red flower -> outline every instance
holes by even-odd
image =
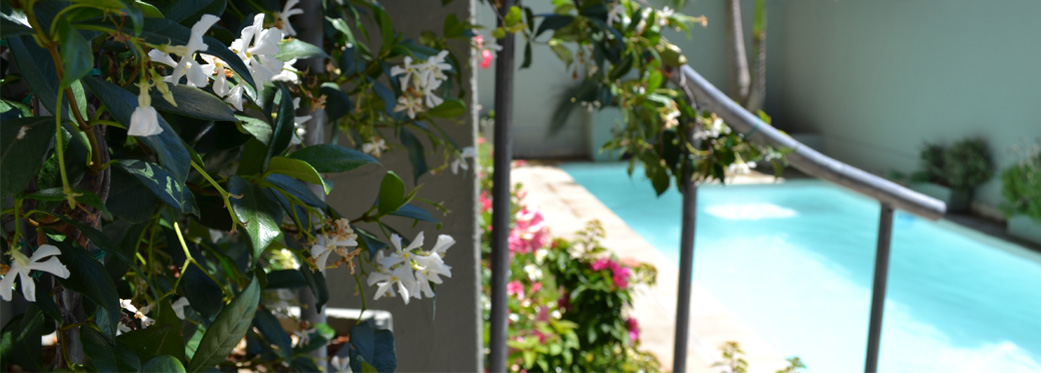
[[[508,295],[517,295],[518,299],[524,299],[524,286],[518,280],[514,280],[507,284],[507,289]]]

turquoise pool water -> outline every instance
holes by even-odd
[[[785,356],[801,356],[812,372],[863,372],[879,207],[877,202],[824,182],[812,180],[796,180],[774,185],[704,186],[699,191],[694,278]],[[900,211],[895,216],[890,270],[879,367],[884,372],[1041,372],[1041,254],[944,222],[934,223]],[[673,189],[657,199],[649,182],[638,171],[631,180],[625,173],[625,164],[567,164],[561,167],[665,255],[678,262],[681,195]]]

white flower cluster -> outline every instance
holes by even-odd
[[[405,57],[402,66],[393,66],[390,71],[392,76],[398,77],[402,94],[398,99],[394,112],[405,112],[411,119],[415,118],[416,114],[423,111],[425,107],[432,108],[441,104],[444,100],[434,94],[435,92],[448,77],[443,72],[451,70],[452,66],[444,61],[449,51],[441,51],[440,53],[429,58],[424,63],[414,64],[411,57]]]
[[[141,308],[134,306],[131,299],[119,299],[119,303],[122,308],[134,314],[134,318],[141,320],[141,324],[143,328],[148,328],[155,324],[156,320],[146,315],[155,307],[155,303],[151,303]],[[185,320],[184,309],[191,305],[186,297],[181,297],[176,301],[171,303],[171,307],[176,317],[181,320]],[[122,322],[117,323],[117,335],[129,332],[134,330]]]
[[[433,248],[429,251],[423,251],[424,233],[420,232],[407,248],[402,249],[402,240],[400,236],[395,234],[390,237],[395,250],[389,256],[380,251],[376,254],[375,261],[377,271],[370,274],[367,281],[369,285],[377,285],[377,290],[374,299],[379,299],[385,295],[393,297],[399,293],[406,306],[411,298],[420,299],[424,296],[430,298],[434,296],[433,290],[429,283],[440,284],[444,283],[440,276],[451,277],[451,267],[444,263],[443,257],[449,247],[453,245],[456,241],[450,236],[442,234],[438,238]]]
[[[731,133],[731,129],[720,118],[713,116],[710,123],[706,124],[704,120],[701,121],[703,127],[697,130],[694,135],[694,139],[705,139],[714,138]]]
[[[311,248],[312,258],[318,268],[322,269],[326,268],[326,263],[330,255],[334,252],[347,260],[357,254],[358,249],[349,252],[348,248],[354,247],[358,246],[357,240],[358,236],[350,226],[348,219],[341,218],[336,220],[328,227],[326,231],[319,235]]]
[[[182,77],[186,77],[186,86],[204,88],[213,80],[213,92],[237,110],[242,112],[244,95],[252,95],[242,78],[236,82],[229,82],[228,78],[233,77],[234,73],[226,62],[215,56],[203,53],[209,49],[202,36],[220,19],[216,15],[205,14],[192,26],[188,44],[181,46],[166,45],[148,52],[148,56],[152,61],[172,67],[174,71],[155,84],[171,104],[176,105],[164,83],[179,84]],[[287,20],[289,16],[299,14],[300,10],[292,8],[297,2],[289,2],[283,12],[279,12],[280,28],[264,28],[264,14],[257,14],[252,24],[243,28],[238,39],[231,43],[230,48],[247,67],[257,88],[255,100],[268,82],[277,81],[299,83],[298,72],[293,66],[295,59],[284,62],[274,56],[280,52],[279,44],[283,42],[286,36],[295,34]],[[156,112],[151,105],[147,82],[140,85],[139,104],[132,117],[128,133],[133,136],[149,136],[161,133]],[[301,116],[296,121],[298,126],[309,120],[309,116]],[[204,62],[196,61],[196,53]],[[171,54],[179,56],[175,61]]]

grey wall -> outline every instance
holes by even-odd
[[[897,0],[792,0],[783,2],[782,47],[779,57],[782,83],[779,93],[770,95],[776,125],[786,130],[821,132],[825,141],[825,153],[858,167],[881,174],[891,170],[910,171],[917,167],[917,152],[924,141],[952,142],[967,136],[982,136],[989,141],[998,168],[1016,161],[1009,149],[1027,139],[1041,140],[1041,63],[1041,35],[1034,20],[1041,11],[1041,2],[1034,0],[961,0],[957,1]],[[993,179],[977,191],[977,201],[993,206],[1000,202],[1000,181]]]
[[[425,231],[427,247],[432,247],[438,234],[450,234],[458,242],[448,251],[445,262],[452,267],[453,276],[437,288],[437,299],[412,300],[406,307],[399,297],[372,301],[374,286],[363,285],[368,308],[388,310],[392,313],[399,371],[481,371],[482,351],[479,293],[480,289],[479,254],[477,222],[477,180],[474,171],[454,175],[448,171],[439,174],[421,176],[419,197],[441,203],[452,213],[444,216],[435,212],[444,225],[439,231],[431,224],[424,223],[413,229],[411,219],[386,220],[410,239],[421,230]],[[460,19],[470,19],[474,2],[457,0],[442,9],[440,2],[402,1],[383,1],[396,28],[410,37],[417,37],[422,30],[432,30],[440,34],[442,21],[449,12],[457,14]],[[371,206],[349,205],[346,201],[374,201],[385,169],[377,166],[366,166],[330,179],[338,186],[328,200],[331,205],[347,217],[357,217]],[[343,266],[328,273],[328,285],[331,295],[330,307],[361,308],[354,279]],[[448,122],[441,123],[447,133],[462,147],[475,145],[475,115],[469,115],[462,123]],[[409,187],[414,186],[406,151],[399,147],[380,159],[388,169],[396,170]],[[475,104],[473,71],[476,66],[470,65],[463,73],[464,89],[469,93],[464,99],[472,108]],[[473,61],[468,43],[455,43],[452,51],[463,61]],[[426,159],[432,167],[440,165],[442,157],[430,154]],[[386,136],[388,144],[397,142],[393,136]]]

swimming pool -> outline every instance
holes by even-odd
[[[879,203],[822,181],[794,180],[772,185],[703,186],[699,189],[694,278],[785,356],[799,355],[813,372],[863,372],[879,209]],[[890,270],[879,363],[882,372],[1041,372],[1041,254],[949,223],[931,222],[897,210],[895,215]],[[663,254],[678,262],[681,195],[673,189],[658,199],[639,169],[631,180],[625,173],[625,164],[578,163],[561,167]]]

